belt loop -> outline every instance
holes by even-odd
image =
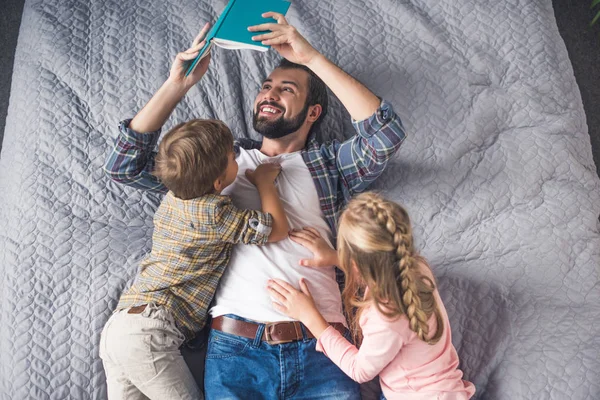
[[[258,324],[258,329],[257,329],[255,337],[252,343],[252,346],[256,348],[258,348],[260,345],[262,341],[263,334],[265,329],[265,324]]]
[[[307,331],[307,329],[304,324],[303,324],[299,322],[300,327],[301,327],[303,338],[303,342],[307,342],[311,340],[308,336]]]

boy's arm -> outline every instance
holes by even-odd
[[[141,111],[131,120],[126,120],[120,123],[120,131],[112,151],[107,158],[104,169],[107,174],[112,180],[138,188],[163,192],[167,190],[162,184],[152,173],[154,167],[155,147],[160,135],[160,129],[169,117],[175,107],[191,87],[197,83],[207,70],[210,56],[205,57],[190,76],[185,77],[185,66],[187,61],[194,58],[204,43],[203,39],[209,27],[207,23],[195,40],[190,49],[178,54],[172,65],[170,75],[166,81]]]
[[[276,187],[274,181],[281,171],[281,166],[277,164],[267,163],[258,166],[255,171],[249,170],[245,171],[246,176],[252,184],[256,186],[260,196],[263,212],[271,215],[273,220],[272,229],[267,242],[276,242],[285,239],[288,235],[290,229],[285,212],[284,213],[283,205]]]
[[[279,195],[277,189],[273,183],[266,183],[260,184],[260,182],[257,186],[261,200],[262,207],[262,211],[271,215],[273,221],[271,234],[269,235],[268,242],[276,242],[284,239],[288,236],[289,226],[285,212]]]

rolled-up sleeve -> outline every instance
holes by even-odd
[[[241,210],[236,207],[229,201],[220,203],[216,212],[216,220],[218,225],[222,240],[229,243],[239,243],[261,245],[266,244],[272,229],[272,217],[269,213],[265,213],[255,210]]]
[[[115,141],[114,147],[108,156],[104,168],[106,173],[110,179],[116,182],[141,189],[165,193],[169,191],[156,176],[152,175],[156,153],[155,148],[160,134],[160,130],[152,132],[143,133],[137,132],[129,128],[130,119],[119,122],[119,133]]]
[[[401,146],[407,136],[399,116],[394,111],[391,104],[383,99],[378,110],[371,116],[361,121],[352,121],[357,134],[352,138],[342,143],[337,150],[337,166],[351,195],[363,191],[382,174],[388,162]]]

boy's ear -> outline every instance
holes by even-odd
[[[221,177],[216,180],[215,180],[213,185],[216,192],[220,193],[223,189],[223,180]]]

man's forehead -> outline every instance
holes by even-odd
[[[293,68],[277,68],[271,72],[271,74],[262,82],[272,82],[278,84],[290,84],[300,88],[306,88],[308,83],[308,73],[300,69]]]

